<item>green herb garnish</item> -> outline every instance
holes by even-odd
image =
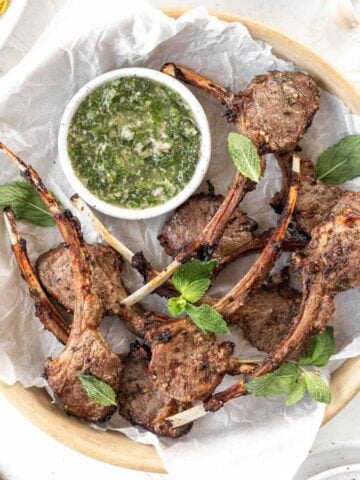
[[[168,300],[168,308],[171,315],[176,316],[184,312],[186,312],[196,325],[205,332],[230,333],[229,329],[221,314],[209,305],[205,304],[198,306],[193,304],[201,299],[209,288],[210,284],[211,273],[217,262],[214,260],[203,262],[196,260],[185,264],[180,267],[172,277],[172,282],[181,295]]]
[[[26,220],[36,225],[47,227],[54,226],[55,224],[54,220],[46,206],[36,190],[29,185],[28,183],[20,181],[17,181],[0,186],[0,208],[11,207],[17,220]]]
[[[256,182],[259,180],[261,172],[261,165],[259,156],[256,147],[249,138],[238,133],[232,132],[228,134],[228,150],[235,166],[242,175]]]
[[[303,366],[324,366],[335,351],[335,346],[332,327],[327,327],[325,332],[315,336],[311,342],[308,354],[304,357],[300,359],[298,363],[286,362],[273,372],[259,377],[255,377],[246,383],[246,388],[248,392],[256,396],[273,396],[286,393],[287,397],[284,403],[288,406],[293,405],[302,399],[307,391],[315,401],[328,404],[331,400],[331,395],[329,387],[318,371],[308,371]]]
[[[309,346],[307,355],[299,360],[299,365],[304,366],[315,366],[320,367],[324,366],[328,363],[329,359],[333,354],[335,350],[335,345],[333,331],[333,327],[328,326],[324,332],[316,335],[312,338]]]
[[[77,376],[84,390],[88,397],[98,404],[104,406],[117,406],[116,396],[115,392],[111,386],[90,374],[86,374],[81,372],[77,372]]]
[[[349,135],[341,140],[339,143],[330,147],[319,156],[315,169],[317,179],[327,184],[338,185],[354,178],[360,175],[360,135]]]

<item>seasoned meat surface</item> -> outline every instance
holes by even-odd
[[[301,167],[300,187],[294,214],[294,219],[300,229],[310,235],[312,230],[327,218],[331,210],[336,204],[344,193],[343,190],[336,186],[326,185],[316,179],[313,165],[310,159],[302,158]],[[280,192],[276,194],[271,201],[271,204],[277,211],[281,210],[286,200],[290,176],[291,166],[291,156],[287,154],[277,157],[282,171],[282,187]]]
[[[160,243],[168,255],[174,256],[188,246],[205,227],[208,222],[214,215],[223,200],[222,195],[204,194],[200,193],[193,196],[186,202],[175,210],[165,223],[159,236]],[[212,256],[218,262],[215,269],[216,274],[229,263],[246,254],[261,251],[271,234],[271,230],[259,234],[255,231],[257,227],[257,223],[249,217],[238,207],[226,228]],[[284,240],[284,250],[289,251],[300,250],[308,243],[308,237],[297,230],[295,225],[290,225]]]
[[[298,315],[286,336],[275,350],[271,352],[256,372],[257,376],[271,371],[284,361],[306,338],[324,329],[331,318],[335,308],[333,299],[336,293],[352,288],[360,286],[360,272],[357,263],[360,253],[360,197],[357,193],[347,192],[341,198],[329,214],[328,219],[312,230],[312,239],[302,254],[298,254],[296,258],[302,277],[302,300]]]
[[[72,415],[98,422],[105,421],[115,412],[116,406],[103,406],[91,399],[85,392],[77,376],[78,372],[90,374],[107,383],[118,393],[120,386],[120,374],[123,367],[122,360],[110,350],[108,344],[96,329],[86,329],[79,337],[70,339],[66,349],[56,358],[47,362],[45,370],[49,385],[55,394],[61,398],[65,411]]]
[[[200,234],[215,214],[224,198],[223,196],[210,194],[206,195],[201,193],[193,196],[178,208],[165,223],[159,237],[160,243],[168,255],[174,256],[179,252],[183,250],[194,241],[196,237]],[[257,223],[251,219],[238,207],[229,222],[212,256],[220,262],[224,262],[235,249],[240,249],[248,245],[253,239],[252,233],[257,227]]]
[[[156,434],[175,438],[187,433],[191,429],[192,423],[182,427],[174,428],[168,426],[165,421],[166,418],[190,407],[192,404],[179,402],[166,395],[152,380],[149,371],[149,360],[152,353],[145,347],[136,342],[135,344],[130,345],[130,352],[124,362],[124,367],[121,373],[121,383],[118,397],[119,407],[119,413],[126,419],[135,425],[139,425]]]
[[[288,332],[292,323],[298,312],[301,300],[301,293],[290,287],[286,281],[279,284],[265,284],[254,293],[247,304],[242,307],[227,320],[234,324],[236,324],[242,329],[244,336],[249,342],[253,346],[261,351],[268,352],[272,351],[281,340]]]
[[[119,300],[124,293],[124,287],[121,280],[120,274],[123,264],[121,257],[111,247],[101,244],[87,244],[87,248],[93,259],[91,267],[94,288],[101,299],[105,308],[105,312],[110,315],[119,313],[120,309],[119,304]],[[74,312],[75,296],[72,271],[67,249],[63,243],[58,246],[44,253],[39,257],[36,263],[36,267],[41,283],[48,293],[62,306],[68,311]]]
[[[321,284],[323,293],[332,294],[359,286],[360,282],[360,271],[357,265],[360,253],[360,194],[356,192],[345,192],[337,203],[329,216],[328,221],[312,230],[312,240],[303,252],[302,271],[314,282]]]
[[[120,275],[123,263],[121,258],[111,247],[101,244],[87,244],[86,247],[92,259],[91,270],[93,286],[101,301],[104,309],[104,315],[119,315],[129,330],[139,336],[143,337],[146,321],[144,313],[139,306],[124,308],[119,307],[121,300],[127,297],[128,293],[123,283]],[[60,305],[70,312],[74,312],[75,295],[72,271],[67,249],[63,243],[38,257],[36,264],[38,275],[43,286],[51,297],[55,299]]]
[[[189,319],[185,318],[164,325],[161,327],[152,329],[147,333],[146,338],[151,345],[152,351],[152,356],[150,364],[150,371],[153,380],[162,391],[181,402],[186,402],[203,399],[210,395],[221,381],[225,373],[231,369],[230,364],[234,346],[232,342],[217,343],[215,335],[202,333]]]
[[[279,152],[290,151],[294,149],[311,123],[314,115],[319,107],[319,91],[315,83],[309,75],[300,72],[284,71],[271,71],[256,77],[251,81],[244,91],[237,94],[217,84],[213,81],[183,66],[172,63],[167,63],[160,67],[162,71],[184,82],[196,87],[220,101],[226,108],[225,114],[229,121],[234,122],[239,132],[249,137],[257,147],[260,153]]]
[[[238,131],[247,136],[257,145],[260,152],[283,152],[292,150],[298,143],[307,129],[311,124],[314,115],[319,107],[319,91],[315,83],[309,75],[300,72],[278,71],[271,71],[252,80],[246,89],[234,98],[233,111],[237,114],[234,120]]]

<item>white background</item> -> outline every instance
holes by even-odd
[[[151,3],[157,6],[195,6],[200,4],[209,7],[236,13],[259,20],[274,26],[305,44],[336,66],[352,80],[360,86],[360,26],[353,30],[343,29],[333,22],[328,13],[329,4],[337,0],[209,0],[199,3],[189,0],[162,1],[154,0]],[[4,398],[0,397],[0,478],[16,480],[30,479],[45,480],[72,478],[80,476],[90,480],[104,478],[111,480],[121,478],[127,480],[142,480],[148,478],[165,478],[164,476],[145,474],[106,465],[78,454],[54,441],[34,427],[18,413]],[[0,75],[5,73],[20,60],[31,47],[65,0],[30,0],[28,5],[18,25],[0,53]],[[346,440],[360,440],[360,395],[329,424],[321,429],[314,445],[315,449]],[[84,8],[101,8],[101,0],[84,0]],[[241,475],[241,465],[239,471],[234,473],[234,478]],[[269,473],[269,478],[275,478]],[[198,476],[201,472],[193,474]]]

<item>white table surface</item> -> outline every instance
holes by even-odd
[[[0,479],[9,480],[58,480],[78,476],[85,477],[89,480],[103,478],[110,480],[116,479],[135,480],[168,478],[165,476],[136,472],[104,464],[81,455],[61,445],[33,426],[18,413],[4,398],[0,397]],[[200,4],[209,7],[236,13],[262,21],[279,29],[295,38],[311,48],[336,66],[354,82],[360,86],[360,26],[352,30],[347,30],[340,27],[331,20],[326,10],[331,0],[207,0]],[[0,53],[0,76],[20,61],[24,54],[29,50],[51,19],[66,0],[30,0],[20,21]],[[358,396],[332,421],[321,429],[315,441],[313,449],[318,449],[336,442],[360,440],[360,396]],[[150,2],[157,6],[196,6],[196,0],[171,0],[165,1],[154,0]],[[101,7],[101,1],[84,0],[84,8]],[[268,480],[274,478],[269,471]]]

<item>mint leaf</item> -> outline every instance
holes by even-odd
[[[329,404],[331,400],[331,394],[330,389],[326,382],[323,379],[318,372],[308,372],[304,372],[304,377],[306,385],[307,390],[311,397],[318,402],[322,403]]]
[[[20,181],[17,181],[0,186],[0,207],[11,207],[17,220],[26,220],[36,225],[47,227],[54,226],[55,224],[54,220],[49,211],[36,190],[31,187],[28,183]]]
[[[206,304],[202,304],[202,305],[198,307],[187,303],[185,310],[190,317],[197,326],[206,333],[212,332],[217,333],[230,333],[229,327],[227,325],[221,314],[217,312],[214,308]]]
[[[248,392],[258,397],[261,396],[273,396],[290,392],[298,378],[300,374],[299,368],[295,365],[291,363],[285,363],[278,368],[278,369],[271,373],[256,377],[246,383],[246,388]]]
[[[112,387],[106,383],[100,380],[92,375],[83,373],[81,372],[77,372],[77,376],[87,396],[100,405],[106,406],[110,406],[112,405],[117,406],[116,395]]]
[[[285,406],[290,406],[295,404],[301,400],[304,396],[306,392],[306,385],[305,380],[303,376],[300,376],[295,384],[291,388],[285,401]]]
[[[308,350],[308,354],[304,357],[299,360],[299,365],[304,366],[316,366],[321,367],[327,364],[330,358],[335,352],[335,344],[333,331],[332,327],[328,326],[324,332],[316,335],[312,339]]]
[[[211,283],[209,278],[203,278],[194,281],[185,286],[182,291],[182,296],[189,302],[194,303],[201,299],[205,294],[209,288]]]
[[[322,153],[319,157],[315,168],[315,172],[318,179],[325,183],[335,185],[342,183],[360,175],[360,135],[349,135],[341,140],[339,143],[330,147]]]
[[[210,279],[212,271],[216,264],[216,260],[212,260],[204,262],[197,260],[183,264],[177,271],[176,271],[172,278],[173,283],[175,287],[187,301],[193,303],[199,300],[207,291],[210,285]]]
[[[255,146],[249,138],[238,133],[232,132],[228,136],[228,149],[231,157],[236,168],[243,176],[252,180],[258,182],[261,172],[261,165],[259,156]]]
[[[197,260],[186,263],[182,264],[180,267],[175,273],[172,278],[173,283],[176,289],[181,293],[183,293],[183,290],[188,287],[188,285],[198,280],[203,279],[209,279],[211,275],[212,271],[218,261],[212,260],[204,262]]]
[[[168,300],[167,304],[169,311],[172,316],[176,316],[181,314],[181,313],[185,311],[185,308],[187,303],[185,299],[181,296],[173,298],[171,298]]]

